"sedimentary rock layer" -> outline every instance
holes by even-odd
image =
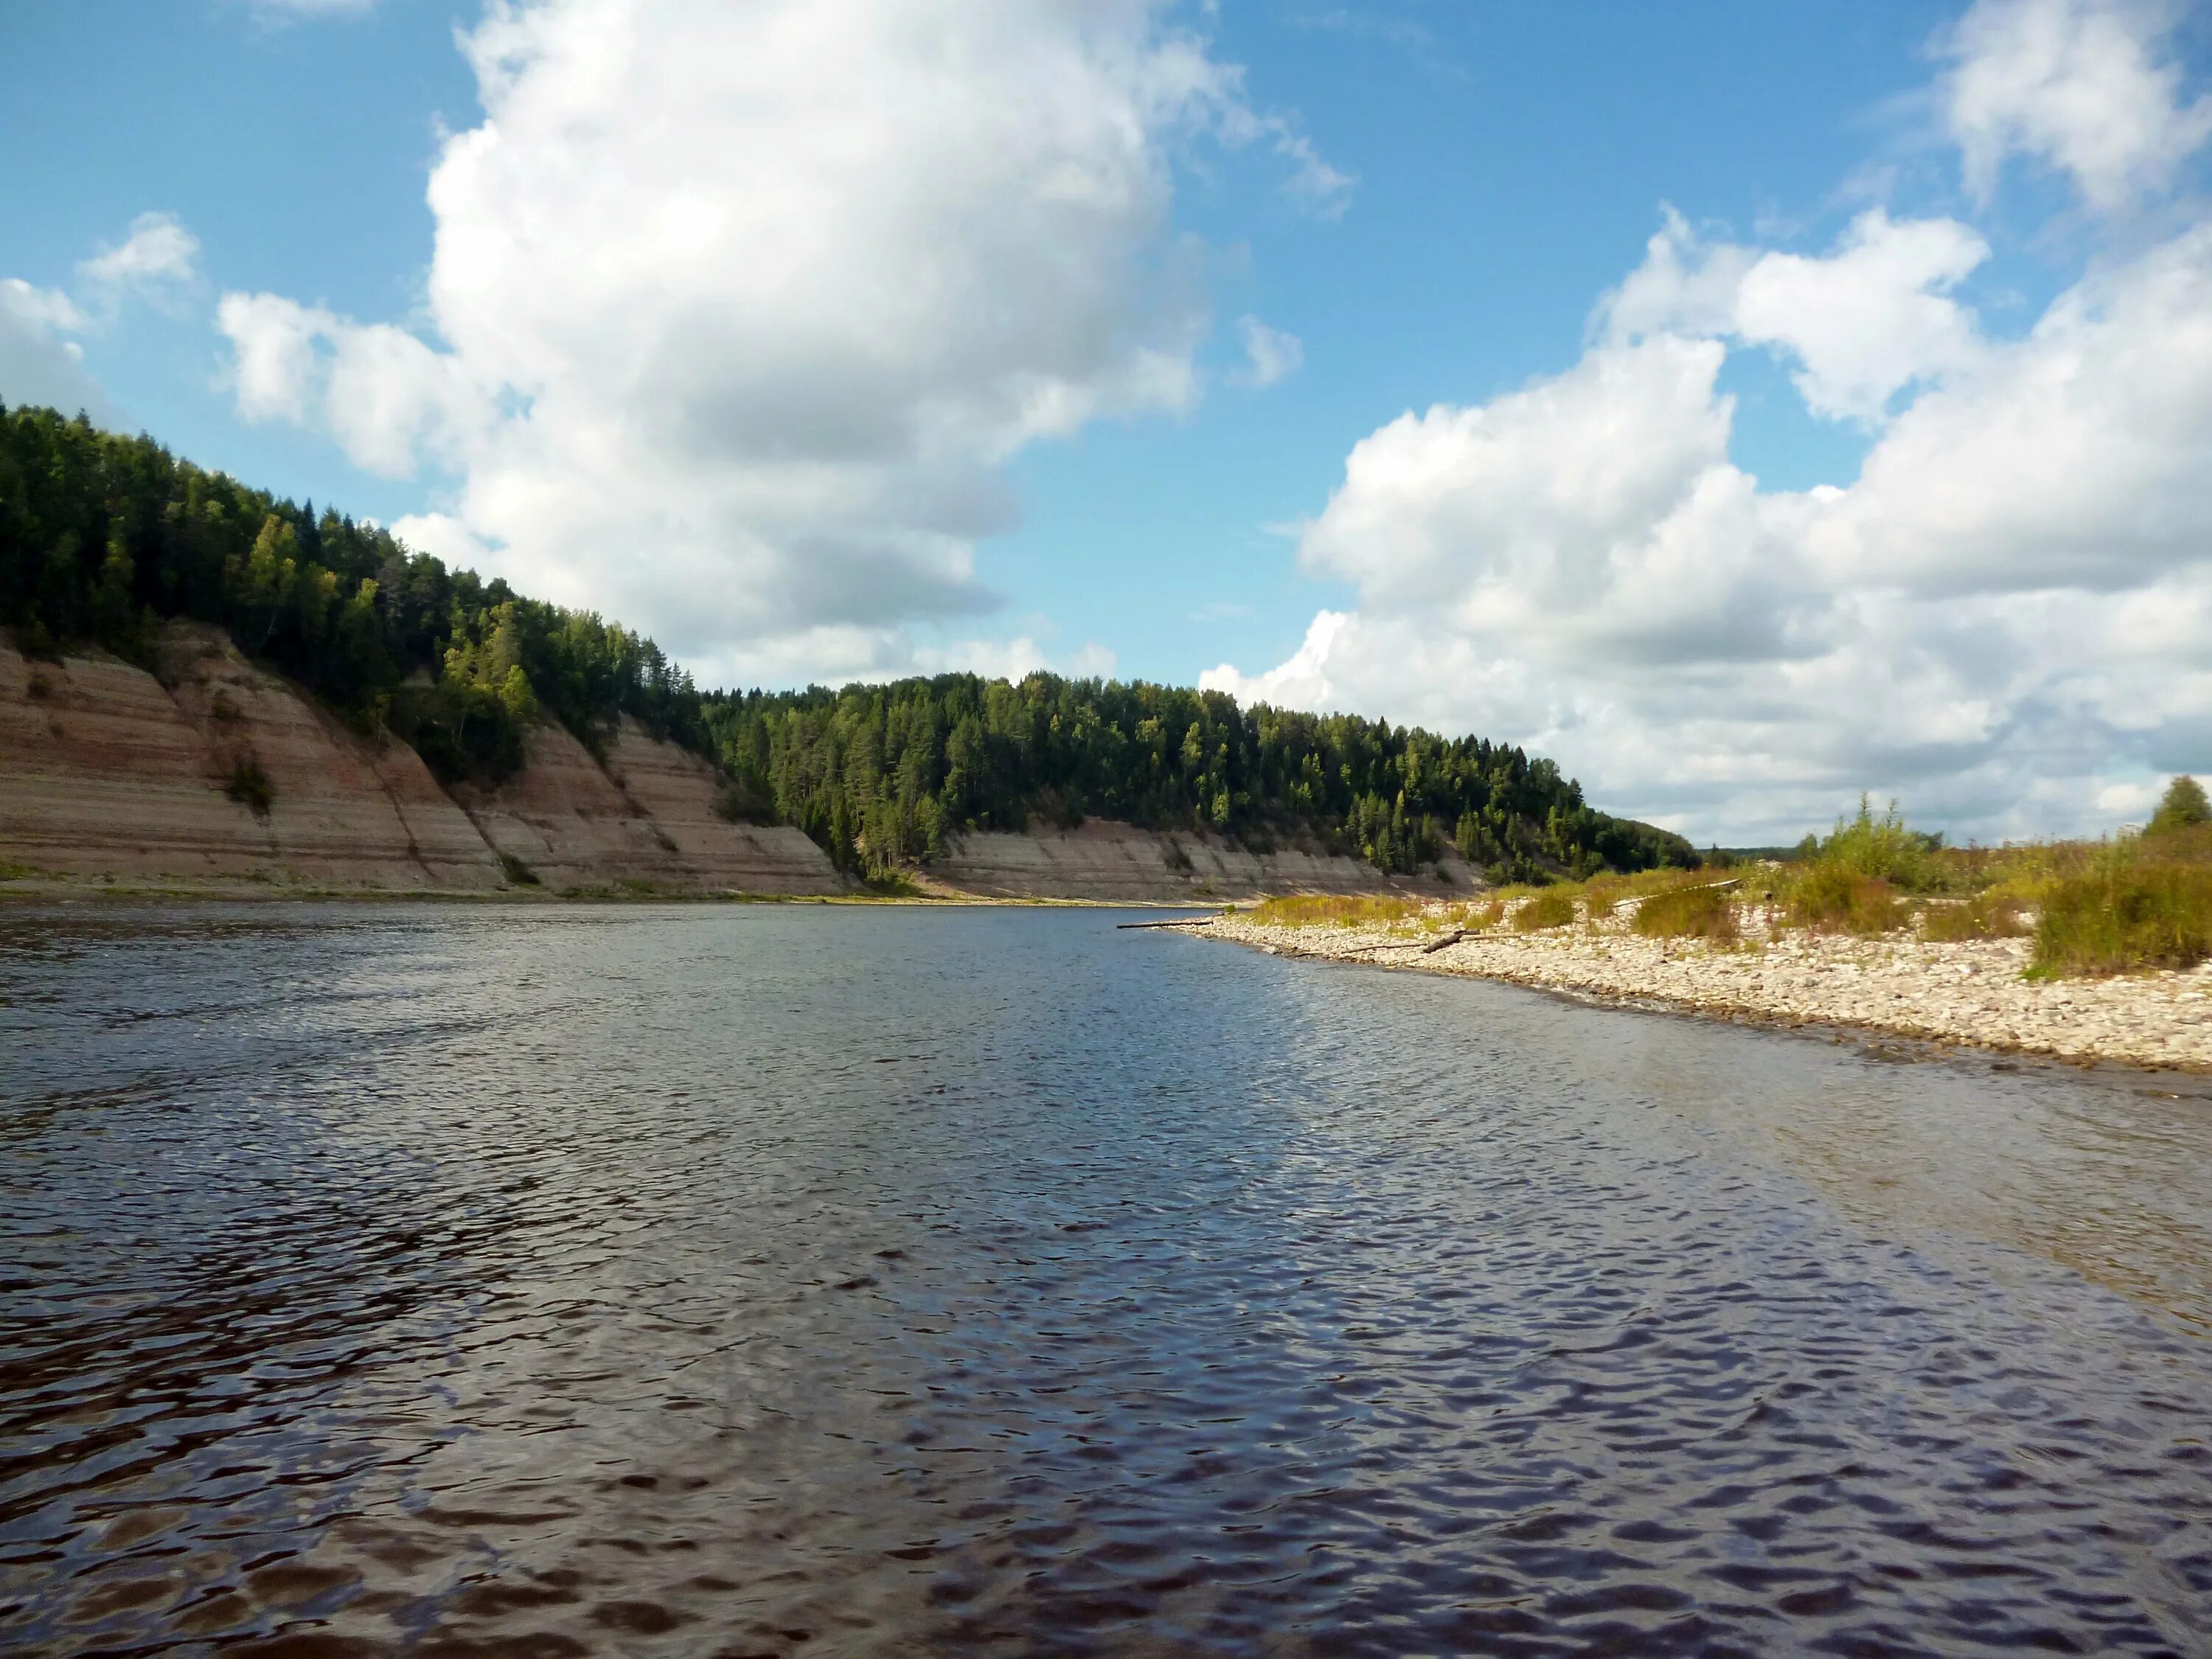
[[[732,825],[714,815],[715,776],[702,761],[627,724],[617,734],[605,767],[558,726],[533,733],[526,769],[499,788],[447,793],[405,743],[352,732],[285,679],[251,665],[218,629],[179,621],[155,641],[153,672],[100,653],[34,663],[0,641],[0,861],[58,874],[132,881],[252,882],[337,890],[490,891],[515,884],[526,866],[543,888],[643,888],[675,892],[836,893],[846,885],[818,848],[794,830]]]
[[[1468,890],[1479,881],[1475,872],[1455,856],[1447,856],[1445,877],[1387,878],[1364,861],[1294,849],[1259,854],[1208,837],[1143,830],[1123,823],[1091,820],[1072,830],[1037,830],[1029,834],[979,833],[964,836],[933,867],[932,874],[953,889],[981,895],[1175,902],[1247,897],[1263,894],[1406,892],[1432,896]]]
[[[237,882],[373,891],[607,890],[826,896],[848,888],[821,849],[795,829],[732,823],[715,810],[722,781],[706,762],[624,720],[597,757],[564,727],[549,723],[531,733],[523,769],[498,785],[442,787],[408,744],[353,731],[289,681],[251,663],[219,629],[175,621],[155,641],[153,672],[102,653],[32,663],[0,640],[0,862],[64,875],[133,881]],[[1303,848],[1259,854],[1200,835],[1156,833],[1096,819],[1073,830],[962,836],[926,880],[945,895],[1153,902],[1200,902],[1281,893],[1463,893],[1479,883],[1475,872],[1449,854],[1442,875],[1388,878],[1362,861]]]
[[[491,888],[501,883],[497,860],[404,744],[373,744],[341,727],[281,678],[249,665],[216,630],[173,623],[155,643],[160,677],[105,654],[33,662],[0,645],[0,854],[37,869],[127,878],[246,878],[328,886]]]

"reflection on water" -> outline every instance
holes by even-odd
[[[1324,968],[1113,927],[1101,914],[792,908],[92,910],[0,917],[0,1643],[9,1652],[659,1654],[1952,1651],[2195,1652],[2212,1624],[2212,1213],[2199,1094],[2151,1078],[1882,1061],[1801,1039],[1572,1006],[1505,987]]]

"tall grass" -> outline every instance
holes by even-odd
[[[1283,927],[1330,926],[1347,927],[1394,925],[1419,916],[1422,907],[1417,901],[1386,896],[1285,896],[1266,899],[1255,908],[1252,919],[1260,925]]]
[[[2042,892],[2029,972],[2041,977],[2110,974],[2146,969],[2188,969],[2212,957],[2212,834],[2188,827],[2172,832],[2110,842],[2081,872],[2052,880]]]
[[[1561,884],[1540,889],[1512,913],[1511,924],[1515,930],[1525,933],[1571,924],[1577,920],[1576,895],[1571,884]]]
[[[1710,883],[1701,885],[1679,887],[1644,899],[1634,913],[1631,927],[1637,934],[1656,938],[1701,938],[1717,943],[1735,943],[1740,933],[1737,909],[1727,890]]]
[[[1836,864],[1820,862],[1800,873],[1788,891],[1785,915],[1788,922],[1820,930],[1839,930],[1867,937],[1900,927],[1907,914],[1887,880]]]
[[[1930,942],[1954,942],[2022,937],[2032,932],[2024,900],[2017,895],[1993,887],[1968,900],[1930,904],[1921,914],[1921,937]]]

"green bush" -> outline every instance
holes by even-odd
[[[2209,801],[2204,788],[2191,776],[2185,775],[2176,777],[2169,786],[2146,830],[2146,834],[2157,835],[2212,822],[2212,801]]]
[[[1736,911],[1726,890],[1712,884],[1659,893],[1643,901],[1633,914],[1632,930],[1641,936],[1658,938],[1702,938],[1717,942],[1732,943],[1740,936]]]
[[[1515,912],[1511,922],[1516,931],[1527,933],[1571,924],[1576,919],[1574,893],[1565,886],[1542,888]]]
[[[1838,819],[1833,832],[1824,840],[1808,838],[1808,861],[1880,881],[1908,891],[1924,890],[1936,884],[1939,872],[1935,855],[1941,845],[1941,836],[1908,829],[1894,800],[1882,815],[1873,814],[1869,796],[1863,794],[1856,817]]]
[[[267,817],[274,799],[274,787],[257,757],[247,756],[237,761],[222,786],[224,793],[231,799],[247,807],[257,817]]]
[[[1861,935],[1876,935],[1899,927],[1904,919],[1904,908],[1887,880],[1835,863],[1821,862],[1805,871],[1793,884],[1787,907],[1787,918],[1792,924],[1822,929],[1837,929]]]
[[[2040,977],[2108,974],[2148,969],[2193,967],[2212,955],[2212,866],[2147,857],[2138,843],[2122,843],[2089,872],[2053,882],[2044,894],[2029,973]]]

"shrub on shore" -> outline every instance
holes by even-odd
[[[1875,935],[1899,927],[1905,913],[1888,880],[1840,864],[1823,862],[1814,865],[1796,879],[1787,897],[1786,915],[1791,924],[1820,929],[1837,929],[1859,935]]]
[[[2043,892],[2029,973],[2039,977],[2110,974],[2148,969],[2188,969],[2212,957],[2212,866],[2157,844],[2164,836],[2117,842],[2085,872],[2056,880]]]
[[[1863,793],[1856,817],[1840,818],[1827,838],[1809,837],[1800,855],[1813,866],[1883,882],[1896,890],[1924,891],[1941,884],[1942,872],[1938,855],[1942,836],[1909,829],[1895,801],[1880,816],[1872,811],[1869,797]]]
[[[2172,780],[2162,798],[2160,805],[2146,829],[2146,834],[2156,835],[2212,823],[2212,801],[2209,801],[2204,789],[2194,777],[2185,774]]]
[[[1710,883],[1657,893],[1642,901],[1633,915],[1632,927],[1640,936],[1656,938],[1701,938],[1717,943],[1735,943],[1739,937],[1737,912],[1726,888]]]
[[[1571,886],[1557,885],[1540,889],[1514,912],[1511,923],[1517,932],[1528,933],[1571,924],[1577,920],[1575,893]]]

